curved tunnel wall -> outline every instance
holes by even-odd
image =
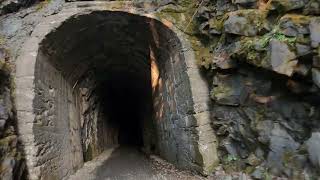
[[[153,19],[122,12],[98,11],[87,14],[72,16],[56,29],[47,35],[41,42],[36,56],[32,54],[29,58],[36,57],[34,72],[30,75],[22,69],[23,63],[17,64],[17,106],[18,118],[26,115],[28,119],[32,119],[32,130],[23,129],[31,126],[24,122],[20,122],[20,134],[25,135],[26,131],[32,135],[23,138],[28,159],[28,166],[31,179],[65,178],[81,167],[84,161],[92,159],[109,146],[118,143],[117,135],[118,131],[109,120],[103,102],[108,101],[108,96],[103,96],[110,85],[110,81],[121,81],[121,79],[107,78],[122,75],[133,78],[127,85],[121,85],[131,91],[140,93],[131,95],[143,95],[143,106],[139,106],[144,117],[140,115],[143,144],[146,151],[154,150],[163,157],[183,168],[195,168],[201,171],[208,171],[216,162],[216,152],[214,148],[215,138],[208,122],[207,100],[197,86],[193,87],[190,82],[199,82],[199,72],[186,63],[182,45],[175,33],[158,21]],[[26,89],[32,91],[31,98],[20,93]],[[32,99],[32,108],[24,102]],[[198,95],[191,94],[197,89]],[[25,84],[32,81],[33,86]],[[195,98],[200,94],[202,98]]]

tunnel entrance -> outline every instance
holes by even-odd
[[[70,175],[83,166],[84,162],[90,161],[109,148],[118,145],[129,145],[141,148],[147,153],[155,153],[182,168],[195,168],[200,171],[210,171],[217,160],[215,148],[215,138],[210,125],[209,98],[205,80],[202,79],[194,59],[194,53],[190,45],[178,37],[177,30],[173,31],[172,24],[162,22],[144,15],[138,15],[121,11],[110,11],[90,10],[93,6],[82,6],[69,10],[65,10],[66,14],[59,14],[50,16],[34,30],[30,38],[21,50],[22,54],[17,60],[16,97],[18,124],[20,135],[25,147],[28,168],[31,179],[62,179]]]

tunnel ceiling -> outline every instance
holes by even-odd
[[[110,70],[131,72],[142,76],[146,76],[141,72],[150,71],[149,51],[154,42],[153,37],[148,27],[151,20],[138,16],[133,16],[127,13],[121,12],[116,13],[94,12],[90,16],[82,15],[76,17],[64,23],[54,32],[48,35],[41,45],[41,50],[50,58],[57,68],[63,72],[65,77],[73,82],[90,69],[95,69],[98,73],[107,72]]]

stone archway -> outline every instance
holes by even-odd
[[[216,144],[214,134],[210,126],[209,99],[205,81],[202,79],[194,59],[194,55],[189,44],[180,32],[168,22],[139,12],[138,10],[130,9],[130,13],[120,7],[113,10],[82,6],[83,8],[67,8],[57,15],[50,16],[37,26],[31,36],[26,42],[21,54],[16,62],[16,100],[19,132],[25,148],[30,179],[62,178],[67,177],[82,166],[84,161],[90,160],[111,145],[118,144],[123,136],[125,142],[129,136],[140,138],[136,144],[143,145],[146,151],[154,151],[164,158],[182,168],[193,169],[203,173],[209,173],[217,162]],[[114,117],[125,115],[122,119],[129,119],[126,113],[135,114],[135,124],[127,121],[118,122]],[[128,134],[122,133],[132,127],[141,129]],[[115,103],[120,107],[110,110]],[[128,98],[131,103],[127,103]]]

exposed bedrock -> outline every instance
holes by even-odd
[[[212,80],[211,97],[214,102],[213,112],[214,116],[213,125],[219,141],[219,156],[226,172],[245,171],[257,179],[268,179],[269,174],[294,179],[303,179],[314,176],[318,178],[319,153],[317,153],[319,141],[320,96],[319,85],[320,80],[319,61],[319,37],[320,33],[319,8],[319,2],[312,0],[245,0],[241,1],[235,0],[219,0],[215,1],[206,1],[205,5],[201,7],[197,18],[204,41],[209,43],[212,57],[201,61],[202,66],[207,69],[208,75]]]

